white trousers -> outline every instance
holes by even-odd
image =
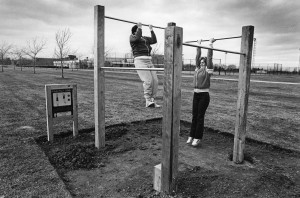
[[[158,87],[158,80],[156,71],[137,70],[137,72],[140,78],[143,82],[144,94],[146,101],[150,101],[152,98],[155,99],[157,93]],[[148,56],[139,56],[134,59],[135,68],[154,68],[154,66],[152,62],[152,57]]]

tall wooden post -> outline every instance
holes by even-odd
[[[236,114],[235,135],[234,140],[233,161],[236,163],[242,163],[244,159],[244,153],[246,133],[246,126],[247,118],[248,102],[250,82],[251,68],[252,51],[253,45],[254,30],[254,26],[243,26],[242,29],[241,52],[245,54],[240,56],[239,76],[238,89],[237,111]]]
[[[47,123],[47,137],[48,141],[53,141],[54,136],[53,135],[53,119],[52,108],[53,104],[52,104],[51,87],[46,85],[45,86],[46,102],[46,111],[47,119],[46,117]]]
[[[182,61],[182,45],[183,31],[181,27],[176,27],[174,23],[169,23],[167,28],[165,30],[165,36],[164,59],[165,63],[164,74],[164,85],[163,122],[162,131],[163,129],[162,140],[163,138],[162,153],[162,163],[161,188],[162,192],[166,193],[170,193],[175,190],[178,167],[178,143],[180,127],[180,120],[181,98],[181,83]]]
[[[77,93],[77,84],[73,85],[72,97],[73,99],[73,135],[74,137],[78,136],[78,108]]]
[[[94,7],[94,65],[94,93],[95,125],[95,147],[99,148],[105,146],[105,90],[105,85],[104,70],[100,68],[104,66],[104,34],[105,10],[104,6],[98,5]]]

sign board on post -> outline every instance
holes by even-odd
[[[69,85],[65,84],[52,84],[48,85],[45,85],[46,101],[47,124],[47,131],[48,141],[53,141],[53,128],[54,122],[68,120],[73,120],[73,136],[77,136],[78,132],[78,120],[77,89],[77,84],[71,84]]]

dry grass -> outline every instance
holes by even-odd
[[[37,137],[46,134],[45,92],[44,88],[45,84],[55,84],[76,83],[78,87],[79,125],[80,130],[93,127],[94,118],[93,95],[93,71],[65,71],[65,79],[61,79],[59,70],[41,69],[35,74],[29,69],[18,70],[6,69],[0,76],[0,158],[0,196],[11,197],[23,197],[46,196],[53,197],[68,197],[69,194],[53,167],[49,164],[48,159],[31,138]],[[290,85],[259,83],[251,83],[248,114],[247,133],[248,137],[289,149],[300,151],[300,98],[299,85]],[[106,125],[162,117],[162,109],[145,109],[142,94],[142,85],[136,74],[117,74],[107,73],[106,84]],[[211,90],[211,102],[206,117],[206,126],[216,130],[230,133],[234,132],[237,91],[237,82],[220,80],[213,80]],[[182,120],[191,121],[191,109],[192,97],[191,78],[184,77],[182,83]],[[251,79],[264,80],[270,80],[286,82],[300,82],[300,76],[262,76],[256,75]],[[71,130],[71,122],[64,122],[55,126],[56,133]],[[160,76],[159,97],[159,102],[162,103],[162,76]],[[223,78],[237,78],[237,76],[219,76]]]

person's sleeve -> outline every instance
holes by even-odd
[[[140,39],[142,36],[142,29],[140,28],[138,28],[136,33],[137,34],[133,35],[134,34],[130,35],[130,42],[135,42],[139,40],[140,40]]]
[[[196,67],[200,67],[201,52],[201,48],[199,47],[197,47],[196,56],[196,60],[195,58],[196,63]]]
[[[151,31],[151,37],[152,38],[148,37],[150,45],[151,44],[156,44],[157,43],[157,39],[155,34],[154,31]]]
[[[213,55],[213,51],[212,49],[208,49],[207,56],[207,72],[210,74],[214,73],[213,72],[213,63],[212,59]],[[214,46],[210,45],[211,48]]]

